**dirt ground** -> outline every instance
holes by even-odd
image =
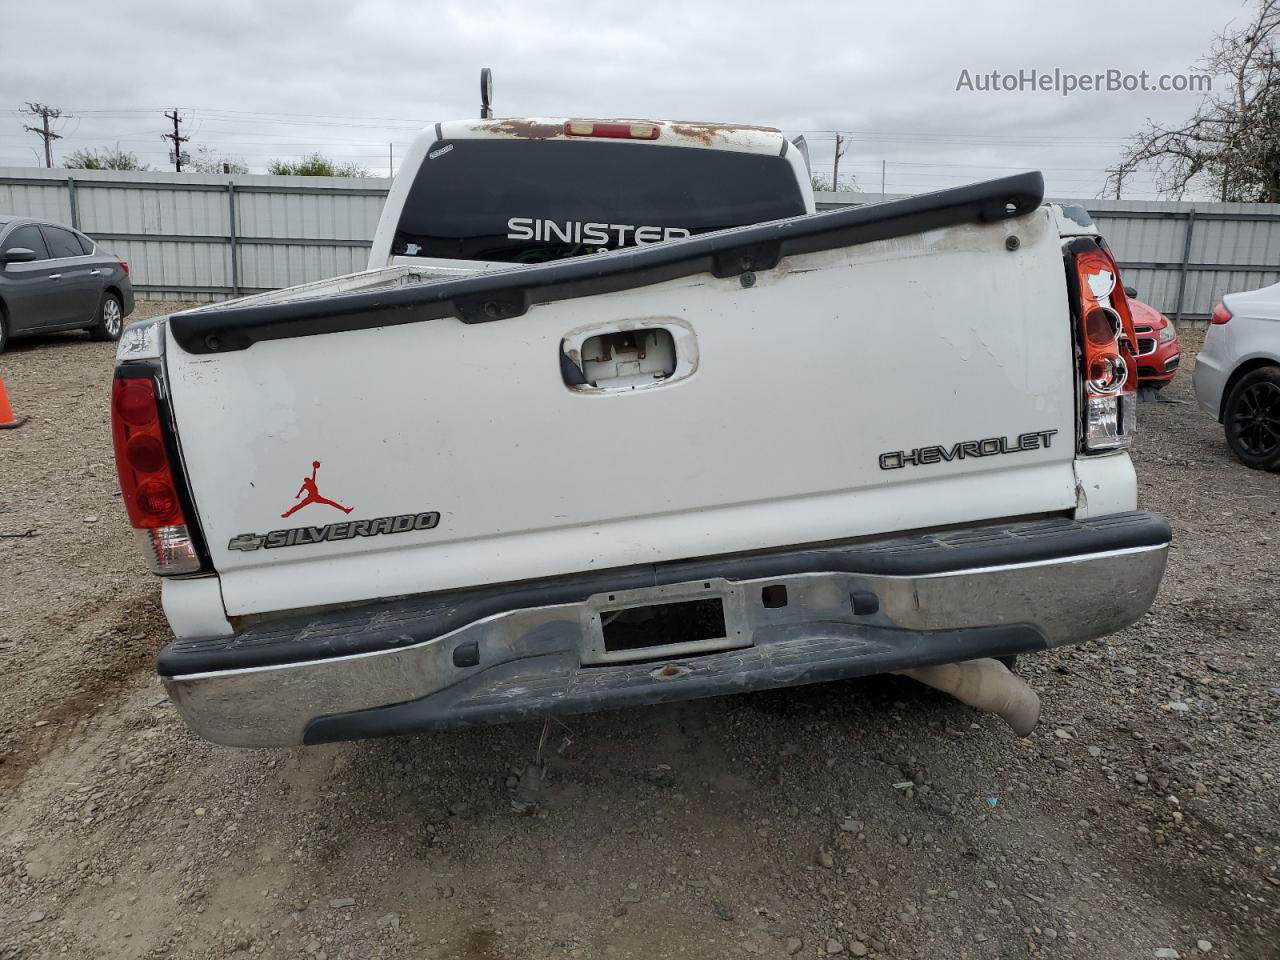
[[[1184,337],[1184,369],[1163,403],[1143,403],[1137,451],[1142,504],[1169,517],[1177,538],[1157,605],[1136,627],[1103,642],[1023,659],[1019,668],[1045,699],[1043,723],[1029,739],[907,679],[881,678],[574,719],[554,727],[544,804],[529,818],[509,812],[514,776],[536,748],[538,725],[282,751],[238,751],[198,741],[175,716],[149,666],[167,637],[154,578],[144,572],[116,494],[106,396],[114,350],[75,334],[14,343],[0,358],[0,374],[27,426],[0,439],[0,958],[293,957],[312,960],[851,956],[937,958],[1149,958],[1161,955],[1280,958],[1280,477],[1242,468],[1191,400],[1190,370],[1197,334]]]

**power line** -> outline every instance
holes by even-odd
[[[807,139],[832,139],[838,136],[853,139],[875,138],[916,139],[939,139],[966,142],[976,139],[995,139],[1007,142],[1030,141],[1041,141],[1058,142],[1064,138],[1060,135],[1022,134],[965,133],[870,131],[830,130],[801,130]],[[1132,139],[1131,135],[1071,135],[1070,139],[1076,141],[1109,142],[1127,142]]]

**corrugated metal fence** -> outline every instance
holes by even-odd
[[[130,263],[134,288],[142,297],[207,300],[277,288],[362,270],[391,180],[249,175],[220,175],[16,168],[0,168],[0,214],[37,217],[75,226]]]
[[[1125,284],[1136,288],[1141,299],[1177,320],[1204,321],[1225,293],[1260,288],[1280,281],[1280,204],[1267,204],[1061,199],[1085,207],[1119,258]],[[893,196],[844,192],[818,194],[819,209],[880,201]]]
[[[390,179],[361,179],[0,168],[0,212],[48,219],[76,226],[130,262],[136,291],[147,297],[214,299],[297,284],[363,269]],[[1121,261],[1126,283],[1138,288],[1140,298],[1174,318],[1203,321],[1224,293],[1280,282],[1280,205],[1188,202],[1070,200],[1089,209]],[[818,194],[819,208],[876,202],[880,195],[841,192]]]
[[[1176,320],[1205,320],[1225,293],[1264,287],[1280,281],[1280,204],[1207,203],[1097,200],[1076,202],[1087,208],[1119,259],[1125,283],[1138,289],[1139,297]]]

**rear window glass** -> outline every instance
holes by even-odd
[[[429,149],[407,198],[392,248],[393,255],[524,263],[543,262],[805,214],[804,200],[791,165],[783,157],[691,148],[574,141],[481,140],[439,141]]]

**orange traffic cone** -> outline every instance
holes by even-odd
[[[13,412],[1,377],[0,380],[0,429],[11,429],[19,427],[27,421],[28,417],[16,418]]]

